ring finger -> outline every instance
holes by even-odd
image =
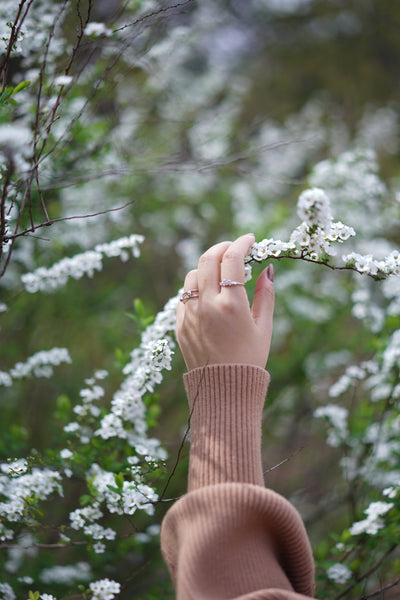
[[[191,297],[187,297],[187,299],[179,302],[177,308],[177,329],[182,325],[183,317],[185,312],[185,308],[188,308],[198,301],[198,296],[194,295]],[[196,291],[198,295],[198,282],[197,270],[192,270],[187,273],[184,284],[184,293],[191,291]]]

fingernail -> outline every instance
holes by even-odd
[[[255,237],[255,234],[253,233],[248,233],[244,235],[251,236]]]
[[[272,282],[274,281],[274,269],[272,264],[270,264],[267,268],[265,272],[268,279]]]

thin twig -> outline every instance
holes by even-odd
[[[278,256],[269,255],[266,260],[278,260],[282,259],[287,258],[295,260],[302,260],[308,262],[325,266],[333,270],[349,270],[354,271],[362,275],[366,274],[367,275],[376,281],[381,281],[387,278],[384,276],[374,275],[370,273],[361,273],[356,267],[348,266],[338,266],[332,265],[322,260],[317,260],[307,257],[303,252],[300,256],[296,256],[289,254],[281,254]],[[251,259],[245,262],[245,264],[256,264],[260,262],[255,259]]]
[[[337,596],[336,596],[335,600],[339,600],[345,596],[346,596],[348,592],[352,590],[357,584],[366,579],[375,572],[384,561],[398,546],[398,544],[393,544],[381,557],[370,569],[355,579],[353,583],[349,585],[346,589]]]
[[[263,473],[266,474],[274,470],[289,461],[300,453],[304,448],[304,446],[302,446],[292,453],[286,458],[277,464],[265,470]]]
[[[163,13],[167,12],[176,8],[179,8],[192,3],[195,0],[186,0],[183,2],[179,3],[165,7],[159,9],[147,14],[140,18],[134,21],[114,30],[114,33],[124,30],[129,27],[132,27],[149,19],[152,17],[158,16]]]
[[[23,23],[28,13],[33,0],[29,0],[29,2],[24,14],[20,17],[24,6],[27,0],[21,0],[20,5],[19,3],[17,14],[11,29],[10,39],[8,44],[5,57],[0,67],[0,74],[3,70],[2,84],[1,89],[1,93],[3,93],[5,89],[7,80],[8,70],[11,53],[17,40]]]
[[[34,229],[27,229],[21,232],[6,236],[5,241],[13,240],[17,238],[28,234],[33,232],[40,228],[50,226],[55,223],[65,221],[77,219],[81,219],[94,217],[116,211],[122,210],[136,201],[134,200],[128,202],[121,206],[108,209],[94,213],[81,215],[75,215],[67,217],[62,217],[54,219],[51,219],[47,222],[38,224],[34,226]]]
[[[400,583],[400,577],[393,582],[382,587],[378,590],[367,595],[362,596],[359,600],[367,600],[381,594],[381,593],[386,591],[396,586]]]
[[[174,465],[170,473],[167,481],[158,499],[155,504],[162,502],[167,489],[171,480],[175,473],[178,466],[183,449],[184,445],[186,441],[190,431],[191,421],[192,417],[200,391],[200,387],[203,379],[205,375],[204,371],[200,378],[199,385],[193,403],[189,416],[186,429],[180,445]]]

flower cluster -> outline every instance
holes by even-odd
[[[336,563],[328,568],[327,573],[327,577],[332,580],[336,583],[343,584],[347,582],[352,576],[351,570],[345,565],[341,563]]]
[[[24,459],[18,459],[9,463],[4,463],[0,465],[1,471],[7,475],[11,477],[17,477],[27,472],[29,467],[28,462]]]
[[[376,402],[390,398],[396,399],[400,398],[400,385],[398,382],[398,370],[400,367],[400,331],[396,330],[389,339],[385,349],[379,359],[364,361],[357,365],[350,365],[342,376],[330,387],[329,394],[332,397],[337,397],[343,394],[352,386],[357,386],[362,380],[365,389],[369,391],[369,395],[372,402]]]
[[[254,244],[245,259],[247,265],[254,261],[260,262],[270,257],[286,256],[291,257],[305,257],[315,261],[325,255],[336,255],[336,250],[330,246],[335,242],[342,242],[355,235],[355,230],[339,221],[333,223],[330,206],[329,199],[325,192],[318,187],[304,191],[300,196],[298,202],[298,214],[304,221],[291,233],[289,242],[285,242],[271,238]]]
[[[332,427],[330,429],[328,433],[327,444],[333,447],[338,447],[348,436],[348,428],[347,423],[348,411],[346,408],[333,404],[329,404],[317,408],[314,412],[314,417],[319,418],[326,417],[330,422]]]
[[[12,163],[14,168],[20,173],[28,170],[29,166],[27,160],[31,151],[32,137],[32,132],[26,126],[15,123],[11,125],[0,125],[0,157],[4,158],[6,161]]]
[[[12,53],[25,59],[25,66],[29,63],[35,53],[42,50],[49,37],[49,29],[56,18],[57,13],[59,13],[59,6],[55,5],[48,1],[43,1],[38,3],[33,3],[32,8],[28,11],[21,11],[20,15],[20,19],[16,21],[18,34],[16,41],[12,48]],[[18,12],[18,3],[13,0],[3,0],[0,9],[0,38],[7,46],[10,35],[10,30]],[[60,35],[50,44],[49,53],[50,57],[54,58],[60,55],[64,47],[62,39]],[[19,23],[22,18],[24,23]],[[17,27],[21,24],[21,28]]]
[[[153,489],[141,482],[141,474],[134,472],[136,481],[124,481],[120,490],[116,491],[115,486],[114,474],[103,470],[98,465],[93,464],[90,473],[96,493],[96,501],[100,504],[104,501],[110,513],[123,514],[127,514],[132,515],[137,509],[143,510],[148,514],[153,514],[154,510],[153,503],[159,498]]]
[[[0,371],[0,385],[7,386],[12,386],[12,379],[19,379],[27,377],[32,374],[36,377],[43,377],[48,378],[53,375],[53,367],[65,363],[70,364],[72,361],[68,351],[66,348],[59,348],[55,347],[47,351],[40,351],[29,357],[25,363],[21,362],[16,363],[9,373]]]
[[[111,528],[106,528],[94,521],[100,518],[104,515],[98,508],[98,504],[95,506],[88,506],[81,509],[77,509],[70,514],[71,526],[74,530],[82,529],[84,533],[94,540],[114,540],[116,537],[116,532]]]
[[[14,592],[11,587],[8,583],[1,583],[0,581],[0,591],[2,600],[15,600],[16,597]]]
[[[29,506],[34,506],[41,500],[48,498],[52,493],[57,493],[61,496],[64,494],[60,483],[61,477],[60,473],[46,468],[45,469],[33,468],[30,473],[25,473],[23,468],[21,474],[8,471],[8,475],[4,475],[0,476],[0,497],[5,498],[0,503],[0,516],[3,522],[3,528],[5,529],[5,522],[16,522],[23,521],[26,513],[28,500],[29,500]],[[5,532],[0,529],[0,540],[9,537],[9,533]],[[12,464],[5,467],[12,469]]]
[[[95,582],[90,583],[89,587],[93,594],[92,599],[101,600],[113,600],[116,594],[119,594],[121,588],[120,584],[112,580],[106,578]]]
[[[111,29],[107,28],[107,26],[103,23],[95,22],[91,22],[86,25],[84,32],[85,35],[88,36],[100,37],[101,36],[110,37],[113,33]]]
[[[297,206],[297,213],[301,220],[311,229],[315,227],[318,227],[328,233],[329,233],[332,221],[332,218],[329,199],[325,191],[319,188],[312,188],[312,189],[304,191],[299,198]]]
[[[251,262],[260,262],[272,257],[302,258],[308,260],[322,262],[330,266],[329,257],[337,254],[336,248],[332,247],[332,243],[341,243],[356,235],[354,228],[344,224],[340,221],[334,222],[332,218],[329,199],[326,193],[321,188],[313,188],[301,193],[298,202],[298,214],[304,221],[291,233],[289,242],[269,238],[254,244],[245,258],[245,280],[248,281],[251,277]],[[377,260],[371,255],[363,255],[353,252],[342,256],[341,260],[345,263],[345,267],[333,264],[333,268],[350,268],[362,274],[366,274],[379,278],[385,278],[391,275],[400,275],[400,252],[396,250],[381,260]]]
[[[58,565],[43,569],[40,575],[40,579],[43,583],[48,584],[54,583],[57,584],[63,584],[70,585],[76,582],[88,581],[92,575],[90,565],[83,561],[78,562],[78,563],[70,565]]]
[[[376,502],[372,502],[364,511],[367,516],[367,518],[361,521],[356,522],[351,526],[350,531],[351,535],[359,535],[363,533],[374,535],[385,526],[384,520],[380,518],[393,508],[394,504],[380,501]]]
[[[329,390],[329,397],[338,397],[348,390],[352,386],[358,385],[358,383],[366,378],[369,373],[375,375],[379,369],[378,362],[370,360],[372,361],[364,361],[359,365],[351,365],[347,367],[345,373],[341,376],[339,380],[332,385]]]
[[[134,447],[145,447],[147,455],[152,455],[156,458],[165,459],[165,453],[159,446],[158,441],[145,438],[147,427],[145,420],[145,408],[142,398],[145,393],[154,391],[155,385],[159,384],[162,380],[161,370],[165,368],[169,369],[172,350],[175,342],[169,334],[175,330],[175,316],[180,294],[178,294],[167,302],[163,310],[158,313],[153,323],[147,327],[143,333],[139,347],[132,350],[130,362],[125,366],[123,371],[126,377],[120,389],[115,392],[111,404],[111,411],[102,419],[101,426],[95,433],[105,439],[112,437],[118,437],[126,440]]]
[[[400,276],[400,252],[396,250],[392,252],[382,260],[377,260],[371,255],[361,255],[355,252],[343,256],[342,259],[347,265],[353,265],[356,270],[361,273],[366,273],[372,275],[378,275],[382,276],[393,275]]]
[[[171,361],[173,352],[170,347],[169,341],[166,339],[159,339],[151,342],[147,345],[146,356],[148,367],[149,373],[153,367],[156,371],[160,371],[164,369],[171,370]]]
[[[21,280],[28,292],[35,293],[39,291],[44,292],[51,292],[65,285],[70,277],[77,280],[82,278],[85,275],[93,277],[95,271],[101,271],[103,266],[102,262],[104,256],[111,257],[120,257],[121,261],[126,261],[129,257],[128,248],[134,257],[138,257],[140,254],[139,244],[144,241],[144,237],[137,234],[133,234],[128,237],[124,237],[111,242],[97,245],[94,249],[69,257],[63,259],[48,268],[41,267],[30,273],[27,273],[21,276]]]

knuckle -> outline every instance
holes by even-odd
[[[201,255],[199,259],[199,267],[202,266],[206,265],[212,261],[213,259],[212,255],[209,250],[207,252]]]
[[[236,298],[231,295],[223,294],[219,300],[219,306],[220,312],[222,316],[230,318],[238,313],[238,303]]]
[[[198,270],[194,269],[188,272],[185,278],[184,285],[184,287],[185,289],[189,287],[193,284],[193,282],[197,280],[197,271]]]
[[[236,250],[232,248],[229,248],[225,253],[223,258],[224,262],[225,260],[230,261],[238,261],[242,260],[243,262],[243,257],[241,253]]]

